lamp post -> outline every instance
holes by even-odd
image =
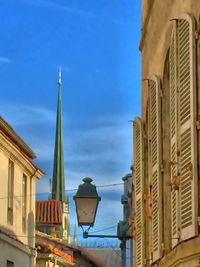
[[[98,194],[96,189],[96,185],[92,184],[92,179],[88,177],[87,177],[83,179],[83,184],[79,185],[76,195],[72,198],[75,200],[76,209],[78,224],[83,230],[83,238],[93,237],[96,238],[117,238],[121,240],[124,239],[129,239],[133,237],[129,236],[126,236],[125,232],[123,230],[123,232],[119,230],[121,227],[118,226],[118,233],[117,235],[96,235],[88,234],[89,229],[94,225],[97,210],[99,202],[101,199]],[[83,229],[84,226],[88,226],[88,229],[86,230]]]

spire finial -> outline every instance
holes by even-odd
[[[58,83],[60,87],[62,84],[62,70],[60,65],[59,67],[59,76]]]

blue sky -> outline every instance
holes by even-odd
[[[89,176],[93,178],[96,185],[102,185],[122,182],[121,178],[127,173],[132,162],[132,124],[128,121],[140,114],[140,89],[141,71],[140,54],[138,49],[140,37],[141,5],[140,0],[96,0],[85,0],[1,0],[0,5],[1,26],[0,31],[0,62],[1,96],[0,100],[1,114],[16,130],[32,148],[37,154],[36,163],[47,173],[38,184],[37,193],[50,192],[49,180],[52,174],[56,113],[58,66],[61,65],[63,70],[63,104],[66,189],[72,189],[77,187],[85,176]],[[102,198],[94,230],[116,225],[122,215],[122,209],[120,203],[120,197],[122,193],[123,186],[117,186],[99,190]],[[71,212],[71,224],[75,224],[76,220],[72,203]]]

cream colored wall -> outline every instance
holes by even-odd
[[[38,259],[40,260],[37,259],[36,267],[48,267],[48,261],[44,259]]]
[[[0,215],[0,227],[6,231],[8,231],[9,235],[14,237],[21,241],[24,244],[22,246],[26,245],[29,249],[29,247],[35,248],[35,237],[34,239],[35,231],[35,195],[36,174],[38,178],[41,176],[41,171],[38,175],[36,173],[37,169],[32,163],[30,159],[26,158],[20,150],[16,147],[6,138],[0,133],[0,179],[1,183],[0,190],[0,206],[1,210]],[[34,253],[31,249],[25,257],[26,252],[20,256],[21,253],[18,248],[10,248],[9,243],[5,245],[0,237],[1,247],[0,245],[0,260],[5,262],[8,255],[13,257],[15,264],[21,261],[23,264],[19,265],[19,267],[25,266],[23,267],[33,266],[33,257],[29,255],[34,254]],[[10,158],[14,163],[14,194],[13,217],[13,223],[11,226],[7,221],[8,185],[8,164]],[[27,230],[23,231],[22,226],[22,183],[23,173],[27,175],[27,186],[26,219],[26,229]],[[6,247],[6,251],[1,249],[4,245]],[[26,257],[28,258],[30,262],[26,264]],[[5,266],[0,264],[1,267]],[[32,181],[32,187],[30,182]],[[18,265],[14,265],[17,267]]]
[[[161,1],[159,0],[152,0],[153,4],[150,15],[148,23],[145,28],[145,18],[143,23],[142,54],[142,79],[150,78],[155,74],[162,78],[163,77],[164,63],[169,46],[172,27],[174,22],[170,20],[184,13],[190,13],[194,15],[198,22],[198,17],[200,13],[200,1],[196,0],[176,0],[178,1],[170,0]],[[146,106],[147,82],[144,81],[142,84],[142,113],[144,118]],[[143,12],[146,14],[148,11],[147,0],[143,0],[143,4],[144,8]],[[147,17],[147,15],[144,16]]]
[[[146,17],[148,8],[148,0],[143,0],[142,3],[142,24],[144,24],[144,21]]]
[[[28,198],[29,198],[29,207],[28,205],[29,211],[28,213],[29,215],[28,219],[29,229],[27,229],[29,238],[29,246],[34,247],[35,247],[35,238],[33,238],[31,237],[35,237],[35,210],[36,192],[36,185],[37,179],[34,177],[30,176],[29,179],[29,190],[30,194]],[[32,183],[32,185],[30,188],[30,183]]]
[[[183,256],[182,260],[177,263],[175,263],[169,266],[172,267],[200,267],[200,263],[199,258],[200,255],[198,255],[193,259],[185,259]],[[159,263],[159,267],[167,267],[170,265],[168,265],[165,263],[164,265],[160,265]]]
[[[200,265],[200,245],[199,247],[200,241],[200,237],[196,237],[196,238],[189,240],[186,242],[181,243],[177,246],[168,254],[162,259],[156,267],[199,267]]]
[[[0,190],[0,198],[1,196],[0,203],[1,210],[0,215],[0,225],[7,226],[7,192],[8,182],[7,178],[8,174],[8,159],[5,155],[1,149],[0,151],[0,179],[1,183]]]
[[[34,236],[33,228],[34,230],[34,198],[32,198],[32,207],[30,211],[30,195],[35,193],[33,185],[33,192],[30,192],[30,176],[28,176],[24,167],[18,164],[14,158],[6,153],[0,149],[0,178],[2,182],[0,189],[0,198],[2,195],[3,199],[0,199],[1,210],[0,217],[0,225],[14,232],[18,239],[22,241],[23,243],[28,244],[28,236]],[[8,163],[9,157],[14,163],[14,195],[13,218],[13,225],[9,225],[7,221],[7,206],[8,198],[7,200],[8,192]],[[22,181],[23,173],[27,174],[27,206],[26,204],[27,210],[26,229],[25,233],[22,229]],[[28,217],[32,216],[32,219],[28,221]],[[28,231],[32,228],[32,232]]]
[[[7,260],[14,262],[14,267],[33,267],[33,259],[30,259],[29,255],[25,252],[22,251],[14,246],[11,245],[12,241],[9,243],[6,242],[0,238],[0,266],[3,267],[7,267]]]
[[[53,262],[50,261],[52,260],[42,259],[38,259],[37,262],[36,267],[60,267],[61,265],[56,264]]]

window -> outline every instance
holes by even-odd
[[[174,143],[170,138],[171,134],[170,129],[170,116],[169,109],[170,97],[169,70],[169,49],[165,58],[163,78],[162,95],[162,117],[161,121],[162,125],[162,147],[163,167],[162,171],[163,177],[162,189],[163,193],[163,208],[164,220],[162,220],[164,232],[163,230],[163,240],[165,249],[165,253],[167,253],[171,250],[172,240],[168,237],[172,235],[171,234],[171,215],[170,211],[171,205],[171,185],[171,171],[171,167],[169,163],[171,159],[170,156],[170,152],[171,144],[173,148]],[[175,63],[170,61],[170,65]],[[175,108],[174,98],[173,100],[174,108]],[[171,122],[176,123],[176,120]],[[177,239],[173,239],[174,242]],[[173,128],[174,130],[174,125]]]
[[[30,211],[32,211],[32,205],[33,197],[33,193],[32,190],[33,192],[32,186],[32,182],[33,178],[31,176],[30,179],[30,201],[29,199],[30,203]]]
[[[26,229],[26,216],[27,200],[27,177],[24,173],[23,175],[22,184],[22,228],[24,232]]]
[[[150,196],[152,202],[150,207],[152,208],[151,233],[150,241],[152,248],[151,250],[153,258],[152,257],[153,262],[154,262],[161,258],[162,254],[162,221],[163,211],[162,198],[163,194],[162,189],[162,174],[161,170],[162,162],[162,148],[161,141],[162,137],[161,120],[161,82],[158,77],[154,76],[149,82],[150,101],[149,104],[149,146],[148,161],[149,171],[149,180],[150,182],[149,187],[151,193]]]
[[[14,267],[14,263],[8,260],[7,261],[7,267]]]
[[[172,237],[172,248],[181,240],[186,240],[198,234],[197,216],[198,212],[197,197],[198,178],[197,169],[197,143],[196,114],[197,110],[196,101],[197,97],[196,78],[196,62],[195,37],[195,20],[189,15],[183,15],[176,20],[172,35],[169,58],[170,90],[170,121],[171,143],[171,159],[170,163],[171,167],[171,181],[172,185],[171,200],[171,215],[172,225],[171,229]]]
[[[8,196],[7,213],[7,220],[9,224],[13,224],[13,203],[14,197],[13,199],[14,195],[14,163],[10,160],[9,159],[8,168]]]
[[[143,130],[143,126],[142,122],[140,118],[136,118],[134,122],[134,159],[135,181],[135,216],[134,220],[135,222],[136,238],[135,243],[136,265],[139,266],[144,266],[145,250],[145,215],[145,209],[143,197],[144,195],[144,147]]]

